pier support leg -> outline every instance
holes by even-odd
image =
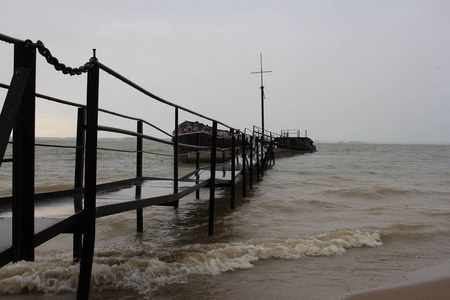
[[[260,139],[256,138],[256,163],[257,179],[258,183],[260,180],[260,172],[261,166],[260,162],[259,147],[259,140]]]
[[[234,134],[234,130],[232,130],[231,150],[232,151],[231,156],[232,161],[231,162],[231,209],[235,209],[235,201],[236,187],[235,189],[236,184],[235,183],[236,179],[235,175],[236,167],[236,138]]]
[[[261,157],[260,155],[261,161],[261,168],[260,166],[261,177],[264,177],[264,167],[265,169],[264,162],[264,145],[265,141],[264,136],[264,128],[263,131],[263,136],[261,138]]]
[[[84,174],[85,152],[85,136],[86,114],[86,108],[78,108],[77,127],[76,148],[75,171],[74,189],[83,187]],[[73,234],[73,261],[81,261],[82,241],[82,234],[77,232]],[[81,212],[83,208],[82,201],[82,197],[74,197],[74,209],[75,213]]]
[[[92,271],[92,266],[94,253],[96,225],[96,182],[97,160],[97,137],[98,115],[99,74],[99,66],[96,63],[88,72],[87,97],[87,119],[86,142],[86,151],[85,186],[84,195],[85,203],[83,212],[84,226],[84,232],[82,254],[77,292],[77,300],[89,299],[90,284]]]
[[[25,68],[29,70],[29,74],[26,81],[21,83],[25,85],[23,92],[22,99],[15,99],[15,101],[21,102],[14,125],[13,134],[13,191],[12,214],[12,229],[13,237],[12,241],[13,255],[13,261],[25,260],[34,261],[34,166],[35,152],[34,148],[35,138],[35,108],[36,64],[36,49],[26,43],[15,44],[14,53],[14,66],[16,71],[19,68]]]
[[[215,192],[216,162],[216,154],[217,132],[217,123],[215,120],[213,123],[213,130],[211,140],[211,151],[210,180],[209,184],[210,188],[209,211],[209,218],[208,235],[213,235],[214,219]]]
[[[140,208],[136,210],[137,222],[137,232],[143,233],[143,208]],[[141,185],[137,185],[136,187],[135,196],[136,199],[141,199],[142,187]]]
[[[137,143],[136,148],[137,152],[136,163],[136,177],[140,179],[142,178],[143,172],[142,173],[143,167],[143,140],[142,136],[138,136],[140,137],[137,137]],[[143,210],[144,209],[140,208],[136,210],[137,226],[137,232],[143,232]],[[140,200],[141,196],[141,192],[142,188],[141,185],[137,185],[136,187],[135,198]],[[142,134],[143,134],[143,122],[144,121],[140,120],[137,123],[137,133]]]
[[[199,154],[200,149],[197,148],[196,151],[196,171],[197,169],[196,178],[196,184],[200,183],[199,182],[199,175],[198,171],[200,167],[200,152]],[[200,133],[196,133],[196,145],[200,146]],[[196,199],[199,199],[200,197],[200,190],[196,190]]]
[[[249,186],[252,190],[253,186],[253,157],[254,153],[253,148],[253,141],[254,137],[252,136],[250,136],[250,151],[249,158],[250,156],[249,163],[250,179],[249,184]]]
[[[247,195],[246,190],[247,183],[247,179],[246,152],[246,143],[245,134],[242,134],[241,136],[242,144],[241,142],[242,152],[242,178],[243,186],[242,184],[243,191],[243,195],[244,199]]]
[[[174,194],[178,194],[178,172],[179,154],[178,137],[179,135],[178,130],[178,126],[179,112],[177,106],[175,109],[175,128],[174,133],[175,131],[174,138],[174,172],[173,170],[174,183],[173,190]],[[174,202],[174,208],[178,208],[179,204],[178,200]]]

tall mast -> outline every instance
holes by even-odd
[[[260,86],[261,92],[261,110],[262,128],[262,138],[264,139],[265,132],[264,123],[264,101],[265,97],[264,93],[263,76],[264,73],[270,73],[273,71],[265,71],[263,70],[262,57],[262,53],[260,53],[260,64],[261,70],[258,72],[251,72],[251,74],[260,74],[261,78],[261,88]]]

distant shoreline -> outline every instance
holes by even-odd
[[[377,142],[355,141],[314,141],[315,144],[331,144],[364,145],[421,145],[444,146],[450,146],[450,143],[441,142],[425,143],[427,142],[422,143],[418,142],[413,143],[411,142],[390,142],[384,141]],[[63,140],[75,140],[77,137],[36,137],[35,140],[56,140],[54,141]],[[135,140],[135,138],[131,137],[124,138],[104,137],[98,137],[98,140]],[[10,138],[10,143],[12,140]]]

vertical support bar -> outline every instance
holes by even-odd
[[[220,139],[222,139],[222,163],[224,164],[226,161],[226,153],[224,149],[225,149],[225,136],[224,136]]]
[[[246,189],[247,181],[247,174],[246,151],[246,141],[245,134],[244,132],[241,136],[241,140],[242,156],[242,177],[243,187],[242,185],[243,191],[243,197],[245,198],[247,195]]]
[[[84,207],[84,230],[83,245],[77,293],[77,299],[88,299],[89,295],[93,258],[94,254],[96,223],[96,184],[97,162],[97,137],[98,115],[99,76],[99,67],[95,63],[92,68],[88,70],[87,81],[87,111],[86,146],[85,174]]]
[[[274,152],[272,147],[272,153],[270,154],[272,158],[272,165],[275,165],[275,150]]]
[[[257,180],[259,183],[260,179],[260,158],[259,154],[260,152],[259,143],[259,139],[257,136],[255,140],[256,146],[256,162]]]
[[[136,163],[136,177],[141,180],[143,173],[143,140],[142,136],[138,136],[137,139],[137,144],[136,148],[137,152]],[[139,208],[136,210],[137,224],[137,232],[143,232],[143,208]],[[140,183],[136,187],[135,199],[140,199],[141,197],[141,191],[142,189]],[[137,123],[137,133],[142,134],[143,132],[143,122],[144,121],[140,120]]]
[[[78,108],[77,123],[76,149],[75,170],[74,188],[79,188],[83,187],[84,172],[85,146],[85,136],[86,114],[86,109],[82,107]],[[79,211],[83,208],[79,209],[75,208],[75,212]]]
[[[175,128],[174,133],[175,131],[174,140],[174,170],[173,174],[174,178],[174,183],[173,190],[174,194],[178,194],[178,171],[179,155],[178,136],[179,138],[178,127],[178,122],[179,114],[178,109],[179,108],[175,107]],[[174,205],[175,208],[178,208],[178,205],[179,201],[177,200]]]
[[[143,140],[142,136],[138,136],[137,139],[137,144],[136,148],[137,152],[136,163],[136,177],[138,178],[142,177],[143,171]],[[144,121],[140,120],[137,123],[137,133],[139,134],[143,134],[143,122]]]
[[[217,123],[215,120],[213,123],[213,129],[211,139],[211,151],[210,174],[210,180],[209,184],[210,188],[209,211],[209,220],[208,235],[213,235],[214,217],[215,188],[216,166],[216,159],[217,137]]]
[[[240,136],[238,133],[237,137],[238,135],[236,142],[237,143],[236,146],[236,163],[239,165],[240,164],[239,159],[239,152],[240,140],[239,136]]]
[[[249,187],[252,188],[253,188],[253,156],[254,154],[253,143],[254,135],[250,136],[250,152],[249,156],[250,158],[249,162],[250,178]]]
[[[265,141],[264,136],[264,131],[263,129],[263,134],[261,138],[261,167],[260,166],[261,177],[264,177],[264,145]]]
[[[198,172],[198,170],[200,167],[200,152],[199,154],[200,149],[198,147],[196,150],[196,169]],[[200,146],[200,133],[196,133],[196,145]],[[200,197],[200,189],[196,190],[196,199],[199,199]],[[200,183],[199,182],[199,173],[197,172],[196,175],[196,184]]]
[[[36,76],[36,49],[25,42],[24,43],[16,44],[14,48],[14,68],[29,68],[30,72],[22,98],[22,102],[17,115],[13,131],[13,200],[12,207],[13,261],[16,262],[22,260],[34,261],[34,182],[35,150],[34,146],[35,140],[35,98]]]
[[[235,177],[236,165],[236,138],[234,133],[234,129],[231,129],[232,140],[231,141],[231,152],[232,150],[231,157],[231,209],[235,209],[235,195],[236,197],[235,187],[236,175]]]
[[[78,108],[77,123],[76,151],[75,168],[75,172],[74,187],[75,189],[83,187],[84,172],[85,154],[85,136],[86,114],[86,108]],[[77,261],[81,260],[82,242],[82,233],[73,233],[73,260]],[[82,201],[82,197],[74,197],[74,209],[75,213],[82,211],[83,207]]]
[[[136,210],[137,222],[137,232],[143,233],[143,208],[139,208]],[[135,199],[137,200],[141,199],[142,190],[142,186],[140,182],[136,186],[135,195]]]

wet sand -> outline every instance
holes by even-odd
[[[407,276],[409,279],[392,286],[382,287],[378,289],[372,289],[351,296],[345,299],[347,300],[374,300],[378,299],[393,300],[424,300],[428,299],[439,300],[445,300],[450,299],[450,264],[443,264],[424,269],[411,273]]]
[[[384,289],[366,292],[346,298],[348,300],[377,300],[381,299],[388,300],[424,300],[428,299],[437,300],[446,300],[450,299],[450,277],[445,279],[430,282],[426,282],[418,284],[393,288]]]

